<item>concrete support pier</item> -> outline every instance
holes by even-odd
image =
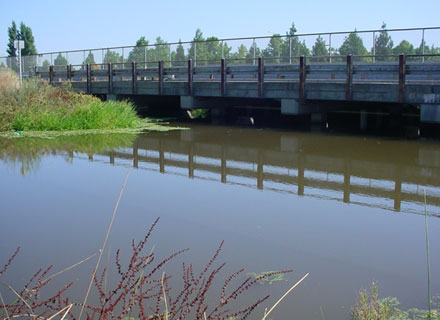
[[[432,104],[422,104],[420,107],[420,120],[421,122],[430,123],[440,123],[440,105]]]

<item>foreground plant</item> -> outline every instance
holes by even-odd
[[[369,292],[365,289],[360,291],[358,300],[354,308],[353,308],[351,316],[352,320],[440,320],[440,315],[439,310],[431,310],[431,314],[429,311],[412,308],[413,309],[403,310],[399,308],[400,302],[394,297],[389,297],[380,299],[378,293],[378,284],[373,283]]]
[[[138,242],[132,241],[132,252],[128,264],[124,267],[120,260],[120,250],[116,251],[115,262],[119,280],[115,282],[114,289],[105,289],[108,276],[107,268],[103,269],[99,276],[95,275],[93,279],[99,303],[95,305],[73,302],[63,296],[71,283],[48,298],[42,298],[40,294],[41,288],[47,285],[52,278],[46,276],[53,266],[48,267],[43,273],[41,269],[34,275],[29,283],[20,292],[16,292],[17,299],[11,303],[2,302],[0,309],[3,319],[22,316],[38,318],[48,318],[56,313],[68,315],[74,319],[74,311],[80,308],[84,309],[88,319],[119,319],[136,317],[140,319],[198,319],[202,320],[215,319],[245,319],[264,301],[268,299],[269,295],[256,299],[251,305],[243,306],[240,302],[240,297],[254,285],[263,279],[290,272],[292,270],[275,271],[255,277],[249,276],[239,282],[239,278],[244,272],[244,268],[226,277],[219,289],[215,292],[218,287],[213,285],[226,263],[217,264],[217,260],[223,246],[223,242],[201,272],[197,273],[192,264],[182,264],[182,286],[178,288],[171,288],[170,280],[171,276],[161,271],[163,267],[188,249],[179,250],[166,258],[158,261],[152,248],[148,253],[143,252],[159,219],[155,220],[144,239]],[[18,253],[18,249],[0,272],[1,278]],[[72,309],[72,305],[77,309]]]

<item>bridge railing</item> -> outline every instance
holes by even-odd
[[[389,49],[381,48],[377,42],[380,35],[387,33],[393,40],[395,45],[399,44],[403,39],[408,41],[407,48],[395,46],[393,51],[400,50],[404,52],[392,52],[398,54],[407,53],[418,54],[412,58],[422,61],[434,59],[428,55],[439,49],[440,27],[426,27],[422,28],[388,29],[296,34],[217,39],[218,38],[209,38],[203,41],[192,41],[168,43],[163,41],[143,46],[128,46],[49,52],[31,56],[22,56],[24,74],[29,74],[34,67],[62,66],[84,64],[122,63],[123,70],[126,63],[136,62],[145,63],[163,60],[166,66],[178,66],[180,61],[190,59],[194,61],[195,66],[209,64],[209,60],[230,59],[245,59],[247,64],[257,65],[259,56],[273,59],[273,63],[288,64],[298,63],[294,58],[300,55],[313,55],[312,48],[318,38],[321,42],[321,50],[315,50],[321,54],[326,53],[319,62],[334,63],[340,60],[340,54],[344,56],[348,53],[342,51],[342,44],[352,33],[362,39],[365,53],[369,55],[360,59],[367,62],[375,62],[384,61],[379,56],[383,53],[390,53]],[[16,57],[0,57],[0,64],[13,69],[18,69],[18,62]],[[361,53],[357,51],[352,54]],[[233,64],[232,60],[228,63]]]

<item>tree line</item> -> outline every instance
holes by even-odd
[[[280,34],[273,34],[265,48],[260,48],[255,41],[248,47],[243,44],[239,45],[235,51],[225,42],[220,41],[219,38],[213,36],[205,38],[201,30],[197,29],[191,43],[186,51],[180,40],[173,51],[170,46],[162,37],[157,37],[153,45],[143,36],[136,41],[135,47],[124,58],[120,52],[105,50],[102,59],[102,63],[126,63],[135,61],[139,63],[163,60],[174,66],[185,65],[187,59],[196,59],[198,65],[210,64],[210,60],[218,60],[222,58],[231,59],[230,63],[254,63],[256,57],[267,57],[269,63],[279,63],[286,62],[287,57],[310,56],[318,57],[315,61],[328,61],[329,54],[333,57],[350,55],[365,56],[359,60],[369,61],[375,52],[376,60],[386,60],[390,58],[380,56],[399,54],[440,54],[440,47],[429,46],[424,42],[417,47],[406,40],[402,40],[399,44],[395,45],[386,28],[386,23],[382,24],[380,32],[374,38],[374,48],[366,49],[362,38],[354,31],[345,37],[340,47],[336,48],[330,47],[321,36],[317,37],[312,48],[308,48],[304,40],[300,40],[297,36],[297,30],[293,22],[284,36]],[[37,51],[31,29],[22,22],[19,29],[14,21],[8,29],[9,41],[7,47],[8,57],[17,57],[17,51],[14,47],[14,40],[21,38],[25,43],[25,47],[22,51],[22,55],[36,55]],[[70,63],[60,52],[53,61],[54,65],[64,66]],[[81,64],[96,64],[94,53],[90,50]],[[28,68],[37,64],[36,58],[26,62]],[[9,59],[9,67],[16,68],[16,59]],[[48,66],[52,63],[45,59],[41,65]],[[440,57],[428,57],[427,59],[440,60]]]

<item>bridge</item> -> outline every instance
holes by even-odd
[[[163,97],[177,97],[182,109],[214,108],[221,111],[224,106],[274,104],[282,115],[325,114],[337,105],[352,104],[348,108],[360,103],[367,107],[376,103],[388,104],[400,111],[406,106],[412,106],[419,111],[421,122],[440,123],[440,54],[426,54],[425,47],[427,32],[440,32],[440,27],[397,29],[286,35],[279,36],[220,39],[195,42],[164,43],[135,47],[103,48],[50,53],[26,57],[28,66],[35,65],[31,73],[46,80],[55,85],[69,80],[76,91],[107,96],[110,100],[127,95]],[[394,34],[421,32],[421,54],[380,55],[376,51],[376,37],[383,32]],[[343,56],[335,53],[332,44],[337,43],[337,37],[346,36],[352,33],[372,39],[372,54],[359,56],[353,55]],[[328,56],[295,56],[292,47],[295,40],[306,39],[312,37],[328,37],[326,43],[328,49]],[[289,47],[288,56],[258,57],[256,49],[258,41],[269,41],[275,37],[282,38]],[[250,57],[233,59],[225,54],[226,43],[244,42],[252,42],[249,51]],[[173,58],[171,47],[186,45],[190,59],[180,60]],[[218,46],[213,58],[202,59],[199,53],[209,47]],[[85,64],[87,51],[100,56],[101,63]],[[36,61],[43,57],[50,57],[51,66],[45,67]],[[54,65],[53,54],[64,58],[66,65]],[[166,54],[159,59],[151,60],[148,55],[156,57],[155,50]],[[78,64],[67,64],[68,59],[82,62]],[[117,55],[116,61],[109,58]]]

